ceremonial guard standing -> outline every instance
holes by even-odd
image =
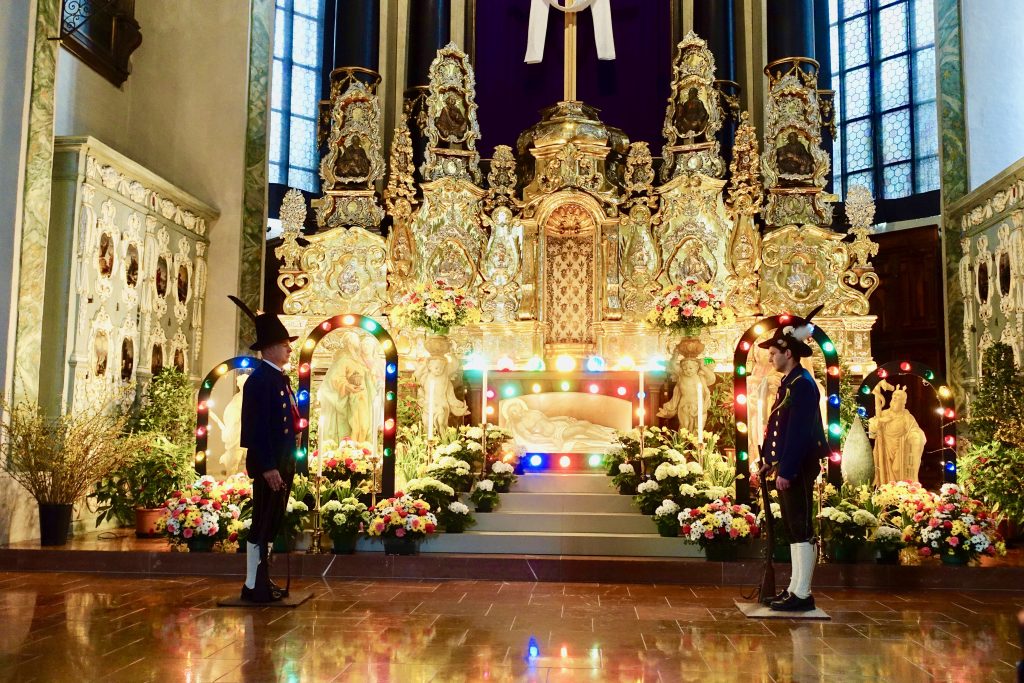
[[[256,366],[243,387],[240,446],[247,449],[246,466],[248,476],[253,479],[252,522],[246,544],[247,564],[246,578],[241,591],[241,599],[255,603],[267,603],[287,597],[287,592],[270,581],[268,562],[270,546],[282,525],[295,471],[299,416],[297,402],[288,377],[283,369],[291,356],[291,344],[295,339],[275,315],[266,313],[255,315],[237,298],[229,297],[255,322],[256,340],[249,348],[259,352],[262,359]]]
[[[820,459],[828,456],[828,447],[820,415],[818,387],[809,371],[801,366],[799,359],[811,356],[812,352],[806,341],[814,330],[809,321],[822,307],[818,307],[807,317],[805,325],[779,327],[771,339],[758,345],[768,349],[772,366],[784,375],[768,419],[762,448],[763,462],[759,474],[764,486],[770,472],[775,469],[783,522],[791,539],[792,572],[788,589],[780,592],[769,605],[774,611],[809,611],[815,609],[811,586],[816,559],[812,519],[813,489],[821,468]]]

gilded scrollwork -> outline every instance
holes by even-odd
[[[821,125],[817,83],[817,61],[801,58],[788,58],[768,65],[764,70],[769,79],[769,92],[766,110],[765,151],[762,161],[765,182],[770,191],[764,217],[769,225],[810,224],[830,225],[832,221],[831,196],[822,192],[830,172],[830,159],[821,146]]]
[[[424,180],[429,181],[446,177],[468,180],[478,184],[483,180],[479,168],[480,156],[475,145],[480,137],[475,98],[475,77],[468,56],[452,42],[439,50],[429,69],[429,93],[427,97],[427,112],[426,129],[427,145],[424,162],[421,170]]]
[[[481,201],[486,194],[482,189],[465,181],[448,178],[423,185],[423,201],[412,223],[411,232],[415,239],[415,277],[420,283],[432,279],[439,274],[431,266],[441,266],[454,276],[473,284],[469,271],[476,272],[477,265],[480,261],[487,236],[482,224],[481,211]]]
[[[516,321],[521,299],[521,287],[518,279],[521,273],[521,258],[523,227],[508,206],[498,206],[490,215],[484,217],[484,224],[490,228],[491,235],[485,251],[481,272],[483,280],[481,287],[481,308],[484,322],[509,323]]]
[[[352,79],[343,92],[332,92],[330,127],[327,143],[327,152],[321,160],[320,174],[325,192],[349,189],[369,189],[379,178],[383,177],[384,163],[381,151],[380,128],[381,113],[378,98],[375,91],[362,82]]]
[[[655,174],[653,168],[653,159],[647,142],[634,142],[630,146],[626,161],[624,176],[624,190],[630,197],[642,199],[653,205],[653,184],[655,180]]]
[[[845,206],[846,215],[851,227],[850,232],[854,235],[854,239],[850,246],[850,251],[854,259],[856,267],[863,269],[871,269],[870,258],[878,254],[879,245],[869,239],[875,210],[875,204],[868,188],[860,185],[855,185],[848,188]]]
[[[515,204],[515,193],[517,181],[516,168],[516,160],[509,145],[499,145],[495,147],[487,178],[488,184],[488,192],[485,202],[486,207],[490,210],[499,205],[511,206]]]
[[[654,297],[660,288],[657,280],[657,276],[661,266],[657,247],[651,231],[652,215],[649,207],[644,203],[638,202],[631,207],[627,215],[622,219],[619,242],[621,282],[622,292],[621,298],[622,318],[628,322],[642,322],[649,310]]]
[[[277,246],[274,252],[276,257],[282,260],[281,272],[295,272],[303,249],[298,243],[307,215],[307,208],[304,196],[298,189],[290,189],[286,192],[279,211],[279,215],[283,228],[281,245]]]
[[[666,143],[663,149],[664,164],[662,168],[662,180],[667,181],[682,173],[700,173],[713,177],[721,177],[725,169],[716,135],[722,125],[722,112],[719,92],[715,85],[715,60],[706,42],[691,31],[679,44],[673,66],[673,80],[662,130]]]
[[[573,188],[585,190],[596,193],[600,188],[602,183],[602,177],[599,173],[596,159],[591,154],[584,154],[580,148],[570,142],[564,146],[547,165],[537,178],[542,192],[551,193],[567,188]]]
[[[734,140],[727,208],[730,217],[734,224],[730,237],[727,263],[729,274],[726,283],[727,298],[740,315],[756,315],[760,313],[759,280],[758,272],[761,267],[761,237],[754,220],[763,203],[763,189],[759,173],[760,163],[756,130],[750,122],[748,112],[742,112],[739,116],[739,123]]]

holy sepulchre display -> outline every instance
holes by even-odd
[[[723,109],[712,53],[701,38],[691,32],[678,44],[664,119],[662,157],[657,164],[646,141],[630,141],[622,130],[600,120],[598,110],[572,97],[554,104],[510,146],[498,144],[488,165],[481,164],[473,67],[454,43],[439,50],[430,68],[430,86],[418,136],[425,140],[422,166],[414,168],[413,136],[403,122],[394,133],[383,195],[373,189],[385,174],[376,74],[349,67],[331,73],[331,99],[322,105],[322,197],[313,201],[319,230],[302,236],[307,209],[300,193],[290,191],[282,207],[283,239],[276,252],[282,262],[278,282],[285,295],[283,321],[299,336],[328,316],[348,311],[387,321],[392,307],[404,294],[439,279],[477,302],[481,321],[452,329],[435,369],[461,390],[460,360],[471,353],[492,370],[502,358],[515,367],[554,367],[556,359],[568,357],[578,369],[591,357],[606,359],[608,369],[669,369],[676,384],[658,415],[693,430],[707,423],[714,372],[730,368],[738,337],[762,316],[804,313],[823,303],[818,319],[850,366],[871,367],[869,296],[879,283],[868,258],[877,248],[867,237],[869,224],[855,229],[853,242],[831,227],[834,196],[824,192],[830,161],[821,147],[822,110],[816,85],[817,63],[804,59],[784,59],[766,67],[769,85],[764,155],[747,114]],[[698,282],[719,291],[736,313],[735,322],[706,329],[695,347],[685,353],[670,333],[652,328],[644,318],[663,287]],[[334,426],[335,393],[351,402],[364,390],[354,379],[344,336],[329,336],[317,347],[313,366],[320,383],[321,419]],[[423,409],[438,428],[462,413],[463,399],[443,388],[420,392]],[[421,330],[399,328],[392,319],[388,325],[406,361],[431,357]],[[736,116],[735,140],[728,170],[717,139],[727,116]],[[358,429],[330,429],[331,439],[365,433],[361,417]],[[440,382],[427,370],[417,373],[420,385]],[[771,404],[771,389],[761,386],[762,403]]]

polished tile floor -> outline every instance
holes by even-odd
[[[1018,656],[1016,612],[1024,606],[1024,591],[925,591],[890,593],[852,590],[818,591],[817,600],[834,618],[827,623],[746,620],[733,605],[737,589],[645,585],[521,583],[474,581],[301,581],[315,592],[314,598],[297,609],[217,609],[216,598],[237,592],[236,582],[219,579],[141,579],[74,573],[0,573],[0,682],[84,682],[379,681],[716,681],[1012,681]]]

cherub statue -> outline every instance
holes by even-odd
[[[243,394],[242,389],[248,378],[248,374],[241,374],[236,377],[237,391],[223,410],[223,419],[219,417],[210,409],[209,416],[218,425],[225,450],[218,460],[228,475],[243,471],[246,452],[245,448],[240,447],[240,425]]]
[[[883,388],[893,388],[889,408],[878,410],[868,423],[869,436],[875,439],[873,451],[875,469],[874,484],[878,485],[895,481],[917,481],[926,438],[913,415],[906,409],[907,395],[905,386],[894,386],[884,381],[876,386],[873,392],[876,398],[876,408],[883,405],[884,398],[880,395]]]
[[[704,365],[698,358],[684,358],[679,361],[679,369],[671,400],[660,409],[656,416],[664,418],[678,417],[680,428],[696,433],[698,428],[706,424],[707,411],[710,405],[711,395],[709,387],[715,383],[716,377],[713,370]]]
[[[456,397],[451,376],[450,361],[443,355],[430,356],[417,370],[416,377],[418,384],[418,400],[422,411],[424,427],[430,435],[439,435],[447,428],[449,417],[453,415],[461,417],[470,414],[467,404]]]

